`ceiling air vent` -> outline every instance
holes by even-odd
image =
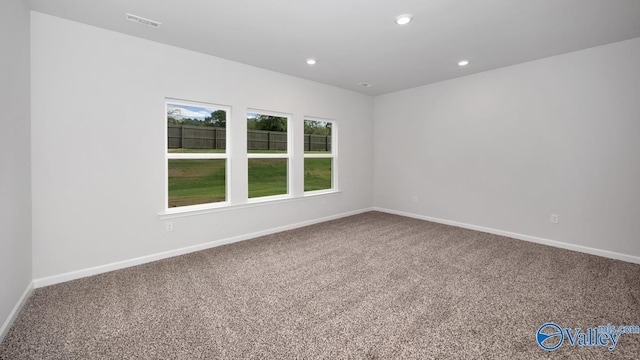
[[[161,24],[160,22],[148,19],[138,16],[131,14],[126,14],[126,19],[129,21],[135,22],[142,25],[148,26],[154,28],[159,28]]]

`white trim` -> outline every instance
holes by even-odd
[[[333,118],[329,117],[321,117],[305,115],[303,116],[304,120],[316,121],[321,122],[333,122],[337,121]]]
[[[594,248],[553,240],[495,229],[481,226],[463,223],[455,221],[442,219],[421,215],[378,207],[374,207],[373,210],[412,218],[434,222],[483,232],[512,238],[550,246],[599,256],[633,263],[640,264],[640,257]]]
[[[304,156],[304,158],[332,158],[334,157],[333,154],[329,153],[305,153]]]
[[[221,203],[213,203],[180,207],[176,207],[159,213],[158,215],[160,219],[165,219],[198,215],[223,211],[228,211],[235,210],[257,206],[272,205],[296,201],[307,200],[307,194],[306,192],[304,196],[295,197],[288,195],[277,195],[266,197],[261,197],[251,198],[252,201],[247,200],[247,203],[231,204],[227,202]],[[335,190],[318,190],[323,193],[311,194],[316,196],[341,194],[341,191]]]
[[[205,160],[214,159],[218,159],[223,160],[228,158],[228,155],[225,153],[167,153],[167,160],[178,160],[189,159],[193,160],[196,159],[207,159]]]
[[[275,233],[294,229],[319,223],[359,214],[373,210],[372,208],[364,208],[357,210],[348,212],[316,219],[310,220],[251,233],[182,248],[126,260],[111,263],[65,273],[37,279],[33,280],[33,287],[38,288],[104,273],[147,263],[190,253],[254,238]]]
[[[246,112],[248,121],[248,114],[263,115],[284,118],[286,118],[287,124],[286,132],[287,136],[287,149],[285,153],[273,153],[267,152],[263,153],[255,152],[249,153],[248,147],[246,148],[247,156],[247,167],[249,170],[248,161],[254,159],[285,159],[287,166],[286,182],[287,186],[287,192],[284,194],[279,194],[274,196],[258,197],[254,198],[248,197],[247,202],[254,202],[254,199],[263,199],[266,201],[270,199],[277,200],[283,197],[289,197],[293,196],[293,189],[294,177],[293,168],[294,154],[293,149],[295,141],[293,137],[293,132],[294,128],[293,123],[293,113],[284,113],[265,110],[260,110],[253,108],[247,108]],[[247,177],[247,187],[249,187],[249,180]],[[249,130],[247,125],[247,135]],[[270,131],[263,131],[268,133]]]
[[[288,121],[292,116],[293,112],[281,112],[277,111],[265,110],[249,107],[247,108],[246,109],[246,113],[249,114],[263,115],[277,117],[284,117],[288,118]],[[287,131],[289,127],[290,126],[287,126]]]
[[[189,106],[196,107],[205,107],[212,108],[218,110],[231,110],[231,106],[229,105],[220,104],[213,102],[197,100],[189,100],[172,97],[164,97],[165,104],[169,103],[179,105]],[[165,121],[166,119],[166,106],[165,108]]]
[[[286,159],[290,158],[289,154],[287,153],[247,153],[247,158],[250,159]]]
[[[225,160],[225,202],[206,203],[213,204],[220,207],[220,203],[224,205],[229,203],[232,183],[231,180],[231,145],[232,131],[225,124],[225,153],[170,153],[168,146],[168,105],[171,104],[214,109],[225,111],[225,122],[229,124],[232,113],[232,106],[198,101],[185,100],[169,97],[164,97],[164,150],[165,154],[164,167],[164,193],[165,211],[168,212],[173,208],[169,207],[169,173],[168,166],[169,160],[205,159],[216,160]]]
[[[326,119],[310,116],[305,116],[303,121],[316,121],[328,123],[331,123],[331,153],[307,153],[303,151],[303,155],[304,159],[311,158],[331,158],[331,189],[316,190],[319,192],[330,191],[339,191],[338,176],[338,128],[339,126],[337,121],[332,119]],[[308,194],[314,195],[315,191],[304,192],[305,197]],[[303,174],[303,183],[304,181],[304,172]],[[304,140],[303,145],[304,147]]]
[[[247,204],[264,203],[270,203],[274,201],[283,200],[293,199],[294,198],[291,194],[287,193],[285,194],[270,195],[257,197],[250,198],[247,200]]]
[[[0,329],[0,343],[2,342],[7,334],[13,323],[24,306],[27,300],[32,293],[34,289],[34,283],[35,282],[31,281],[16,304],[15,305],[7,318]]]
[[[334,189],[324,189],[320,190],[316,190],[304,192],[304,197],[311,197],[325,195],[337,193],[340,193],[341,191]]]
[[[204,212],[211,212],[208,210],[214,210],[231,206],[229,201],[224,201],[222,202],[216,202],[200,204],[191,205],[183,206],[168,208],[163,212],[158,215],[162,216],[177,215],[185,213]]]

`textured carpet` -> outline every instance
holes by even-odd
[[[0,347],[0,359],[111,359],[356,358],[477,359],[598,358],[638,359],[640,355],[640,335],[622,335],[613,353],[603,347],[580,348],[566,343],[553,353],[540,349],[534,337],[541,324],[551,321],[565,327],[594,327],[600,325],[640,325],[640,265],[617,261],[454,227],[375,212],[363,214],[35,290]]]

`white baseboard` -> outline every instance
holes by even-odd
[[[35,288],[47,286],[78,279],[151,262],[220,246],[275,233],[298,228],[345,217],[355,215],[373,210],[373,208],[364,208],[362,209],[330,216],[306,221],[233,237],[196,245],[126,260],[116,262],[97,266],[42,278],[34,279],[33,284]]]
[[[531,242],[550,246],[604,257],[633,263],[640,264],[640,257],[620,253],[573,244],[542,238],[516,233],[496,229],[453,221],[399,211],[378,207],[374,207],[373,210],[407,217],[439,223],[478,231],[498,235]]]
[[[33,291],[34,289],[34,283],[30,282],[24,292],[15,305],[7,318],[2,325],[0,329],[0,344],[7,334],[11,326],[26,303],[27,300]]]

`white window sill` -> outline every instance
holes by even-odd
[[[318,196],[336,193],[340,193],[341,191],[333,189],[329,189],[327,190],[323,190],[309,191],[304,193],[304,197],[309,197]]]
[[[330,196],[340,194],[341,190],[322,190],[309,192],[305,192],[303,196],[299,197],[283,196],[275,196],[253,199],[249,199],[246,203],[238,204],[231,204],[226,202],[171,208],[159,213],[158,215],[160,219],[166,219],[191,216],[248,208],[259,206],[280,204],[284,203],[301,201],[302,200],[307,200],[312,197],[321,196]]]

